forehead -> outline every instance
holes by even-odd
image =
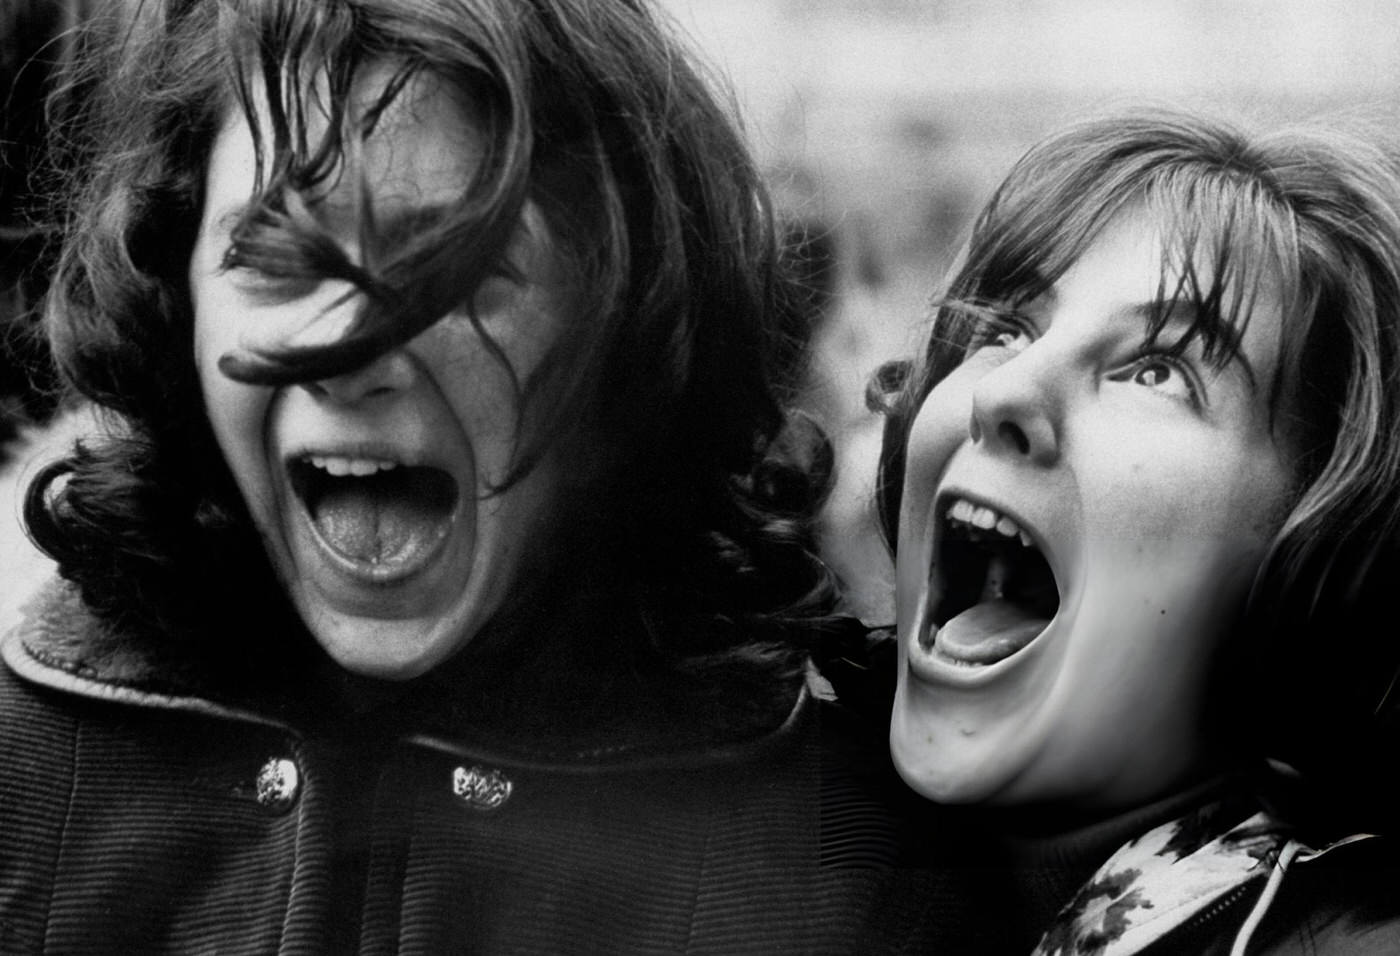
[[[1066,305],[1126,306],[1153,301],[1165,285],[1172,285],[1171,275],[1164,275],[1164,238],[1158,224],[1140,210],[1134,210],[1109,222],[1072,262],[1030,303],[1044,307]]]
[[[1279,319],[1285,295],[1279,264],[1250,239],[1238,235],[1216,236],[1195,225],[1183,230],[1180,217],[1146,202],[1132,205],[1109,219],[1049,281],[1037,284],[1034,295],[1055,298],[1072,289],[1104,299],[1168,304],[1175,300],[1187,307],[1174,316],[1202,310],[1218,310],[1218,322],[1243,328],[1256,317]]]
[[[1278,265],[1252,250],[1219,247],[1219,237],[1184,236],[1172,219],[1145,203],[1132,206],[1109,221],[1068,268],[1033,301],[1039,308],[1053,307],[1142,323],[1149,337],[1167,344],[1196,339],[1217,370],[1239,359],[1264,394],[1269,394],[1280,364],[1286,299]]]
[[[324,80],[305,85],[296,103],[282,104],[280,110],[299,121],[288,130],[291,139],[305,141],[308,156],[333,138],[341,139],[335,167],[308,192],[332,214],[341,206],[355,206],[360,183],[372,190],[376,209],[396,205],[444,204],[459,200],[481,166],[486,150],[484,139],[464,99],[434,74],[418,71],[398,87],[393,63],[379,63],[360,71],[344,102],[344,115],[338,129],[333,127],[333,105]],[[242,205],[264,184],[257,181],[260,163],[264,179],[279,158],[271,154],[271,145],[278,138],[266,92],[256,86],[252,91],[251,118],[236,106],[230,110],[211,153],[207,173],[206,209]],[[353,175],[346,175],[346,165],[357,167]],[[370,134],[362,138],[355,133],[367,129]]]

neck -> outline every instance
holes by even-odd
[[[800,672],[787,679],[741,663],[707,673],[669,659],[656,648],[632,603],[617,587],[592,575],[577,581],[553,580],[559,587],[508,607],[457,655],[424,676],[405,682],[378,681],[349,675],[324,658],[314,672],[326,723],[348,718],[392,732],[408,731],[471,737],[507,749],[560,755],[585,750],[604,740],[626,741],[637,749],[681,749],[743,739],[777,728],[789,715],[801,684]]]

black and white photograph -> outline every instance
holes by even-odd
[[[633,954],[873,956],[1383,956],[1400,952],[1400,642],[1385,599],[1400,582],[1400,4],[1317,0],[0,0],[0,954]]]

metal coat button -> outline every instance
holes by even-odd
[[[296,763],[289,759],[273,757],[267,760],[258,772],[255,784],[255,794],[257,802],[262,806],[275,812],[285,812],[295,801],[299,792],[300,774]]]
[[[513,783],[498,770],[473,766],[454,768],[452,779],[453,793],[467,805],[478,810],[493,810],[498,808],[508,800],[513,790]]]

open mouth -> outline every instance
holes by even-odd
[[[1031,537],[1013,518],[962,497],[953,496],[940,502],[941,522],[935,565],[938,598],[931,609],[933,626],[923,640],[925,650],[936,649],[942,657],[966,665],[988,665],[1007,658],[1035,640],[1059,610],[1059,591],[1050,565]]]
[[[412,466],[388,460],[328,455],[304,455],[287,462],[291,486],[303,505],[318,544],[350,569],[381,579],[409,572],[428,561],[450,530],[458,501],[457,483],[448,472],[432,466]]]

